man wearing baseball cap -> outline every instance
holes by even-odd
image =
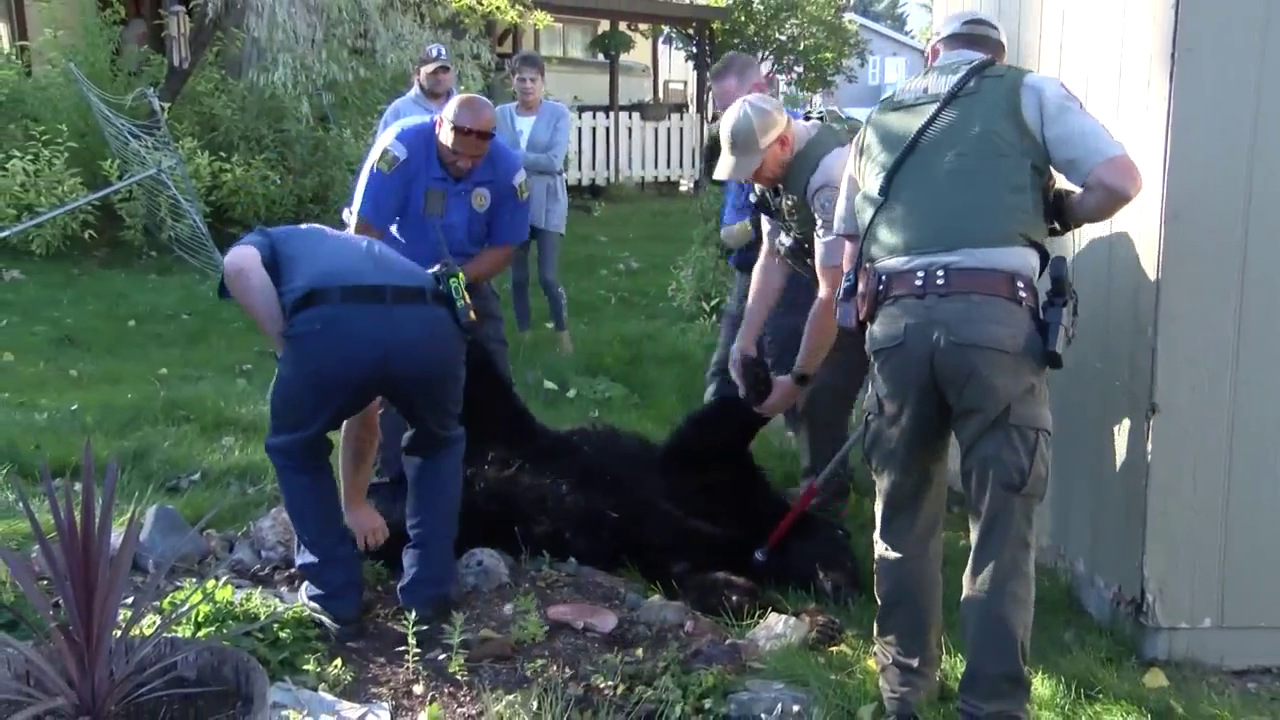
[[[850,140],[844,132],[820,121],[790,118],[780,100],[757,92],[738,99],[726,109],[719,122],[720,155],[712,174],[719,181],[752,181],[768,199],[769,210],[761,220],[763,243],[755,264],[740,326],[729,355],[729,370],[735,382],[742,388],[744,359],[756,355],[757,343],[793,272],[811,277],[817,287],[797,342],[798,347],[787,367],[779,367],[775,354],[773,391],[757,410],[770,417],[796,407],[801,449],[805,454],[805,479],[810,482],[835,459],[840,477],[823,485],[816,509],[838,514],[845,508],[851,488],[846,459],[837,457],[847,438],[853,409],[863,380],[866,363],[861,338],[851,331],[836,328],[835,296],[841,281],[843,243],[833,242],[835,205]],[[767,338],[772,342],[777,334],[771,327]]]
[[[929,68],[903,83],[872,112],[850,155],[835,214],[838,244],[861,242],[863,299],[858,308],[871,361],[871,405],[863,450],[875,480],[875,652],[883,702],[889,718],[915,718],[938,691],[943,614],[941,539],[946,511],[946,457],[953,432],[961,449],[961,479],[968,506],[970,557],[963,578],[961,619],[967,661],[957,691],[960,718],[1029,718],[1031,681],[1027,667],[1035,591],[1035,514],[1048,489],[1052,426],[1047,384],[1046,349],[1036,279],[1050,263],[1049,239],[1110,218],[1134,199],[1142,187],[1139,171],[1122,146],[1060,81],[1005,63],[1007,38],[1000,20],[984,13],[964,12],[941,19],[929,51]],[[1081,191],[1055,187],[1054,169]]]
[[[411,89],[388,106],[379,123],[375,136],[379,136],[394,123],[407,117],[437,114],[455,93],[456,76],[448,48],[444,44],[432,43],[424,49],[413,69]]]

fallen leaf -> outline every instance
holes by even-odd
[[[558,391],[559,389],[557,385],[551,381],[544,379],[542,383],[542,387],[547,390]]]
[[[15,360],[15,356],[10,352],[4,352],[2,357],[4,362],[11,362]]]
[[[167,375],[168,373],[167,369],[165,368],[161,368],[157,371],[159,375]]]
[[[574,398],[577,394],[577,389],[572,388],[566,393],[566,397],[570,399]]]
[[[1159,667],[1152,667],[1146,672],[1142,678],[1142,683],[1147,689],[1152,690],[1160,689],[1169,687],[1170,683],[1165,673]]]
[[[129,320],[127,324],[127,326],[132,327],[136,326],[136,321],[134,320]]]
[[[6,282],[25,279],[24,275],[21,271],[14,269],[6,269],[0,269],[0,279]]]
[[[72,369],[73,370],[69,370],[69,375],[74,378],[74,377],[78,377],[78,373],[76,370]]]

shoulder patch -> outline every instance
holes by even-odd
[[[833,186],[825,186],[820,188],[813,194],[811,202],[811,208],[814,215],[821,219],[828,220],[834,217],[838,196],[838,189]]]
[[[518,200],[522,202],[526,201],[530,194],[530,190],[527,178],[527,174],[523,168],[517,171],[512,180]]]
[[[376,161],[376,169],[385,174],[394,170],[407,155],[407,151],[404,145],[398,140],[392,138],[381,151]]]

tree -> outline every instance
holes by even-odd
[[[927,45],[932,38],[934,17],[933,10],[933,0],[921,0],[915,3],[915,7],[920,10],[924,17],[924,21],[916,30],[914,34],[915,39],[919,42]]]
[[[725,6],[729,11],[729,19],[714,24],[717,54],[733,49],[755,56],[766,70],[784,79],[796,92],[811,94],[828,90],[839,80],[853,82],[858,65],[865,61],[865,44],[853,23],[844,19],[844,0],[712,0],[709,4]],[[673,29],[668,32],[674,45],[683,50],[690,59],[694,59],[694,38],[691,30]]]
[[[902,0],[854,0],[850,7],[853,12],[863,18],[879,24],[903,34],[908,32],[908,20],[907,15],[902,6]]]
[[[162,102],[173,103],[228,21],[237,24],[254,59],[245,80],[292,96],[307,97],[316,92],[366,82],[396,68],[407,70],[430,38],[449,41],[461,87],[482,89],[494,69],[494,56],[486,27],[489,22],[542,24],[550,18],[534,8],[525,0],[187,0],[192,16],[190,24],[190,61],[186,68],[169,67],[159,93]]]

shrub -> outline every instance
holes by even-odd
[[[668,288],[668,296],[672,305],[686,314],[695,322],[709,324],[717,322],[724,303],[733,271],[726,262],[724,251],[719,238],[721,207],[723,196],[720,191],[714,189],[700,192],[697,197],[699,224],[693,231],[693,242],[672,268],[674,276]]]
[[[44,128],[28,127],[21,142],[0,154],[0,227],[11,227],[49,210],[84,197],[89,191],[83,174],[70,160],[75,147],[66,124]],[[62,250],[77,240],[90,241],[96,237],[94,226],[97,214],[94,208],[86,206],[61,215],[9,238],[7,242],[11,247],[40,256],[46,256]]]

